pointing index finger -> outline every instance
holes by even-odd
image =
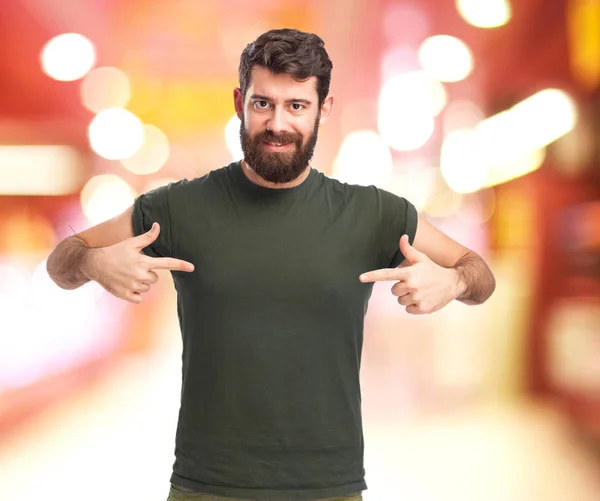
[[[368,273],[361,274],[359,278],[361,282],[366,283],[372,282],[387,281],[399,281],[406,280],[407,276],[407,272],[406,269],[392,268],[385,269],[380,269],[367,272]]]
[[[166,258],[151,258],[151,269],[162,269],[176,271],[181,271],[190,272],[194,271],[194,265],[186,261],[174,258],[164,257]]]

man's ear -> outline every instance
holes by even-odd
[[[236,114],[241,121],[243,114],[243,95],[240,88],[235,88],[233,93],[234,101],[234,106]]]
[[[327,120],[331,112],[333,104],[333,100],[334,100],[333,96],[330,96],[325,99],[320,108],[319,126],[323,125]]]

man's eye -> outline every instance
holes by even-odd
[[[263,100],[259,101],[256,101],[255,103],[255,107],[258,108],[263,108],[263,109],[268,107],[269,103],[267,101]]]
[[[303,109],[303,105],[298,103],[293,103],[292,106],[293,110],[296,111],[301,111],[299,110]]]

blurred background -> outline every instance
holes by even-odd
[[[313,167],[346,182],[378,186],[410,199],[436,226],[485,257],[496,274],[498,290],[486,304],[471,308],[456,302],[432,316],[413,317],[397,305],[386,284],[376,284],[367,317],[362,370],[368,501],[499,500],[600,500],[600,0],[253,0],[194,1],[120,0],[3,0],[0,18],[0,500],[164,500],[167,496],[179,400],[181,344],[171,277],[165,274],[140,307],[119,301],[92,282],[75,291],[62,291],[47,277],[44,260],[61,239],[122,212],[136,195],[173,180],[197,177],[241,158],[232,100],[240,54],[245,45],[270,28],[291,27],[320,34],[334,63],[332,89],[336,101],[331,119],[321,131]]]

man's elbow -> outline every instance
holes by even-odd
[[[485,303],[492,295],[496,288],[496,282],[494,274],[489,266],[482,257],[470,250],[466,255],[461,258],[457,264],[463,270],[463,276],[468,285],[466,294],[462,297],[457,299],[467,305],[477,305]]]
[[[482,281],[481,285],[482,291],[479,297],[479,301],[473,304],[482,304],[486,302],[493,294],[496,288],[496,282],[495,277],[491,269],[487,263],[482,259],[483,265],[485,266],[486,274]]]

